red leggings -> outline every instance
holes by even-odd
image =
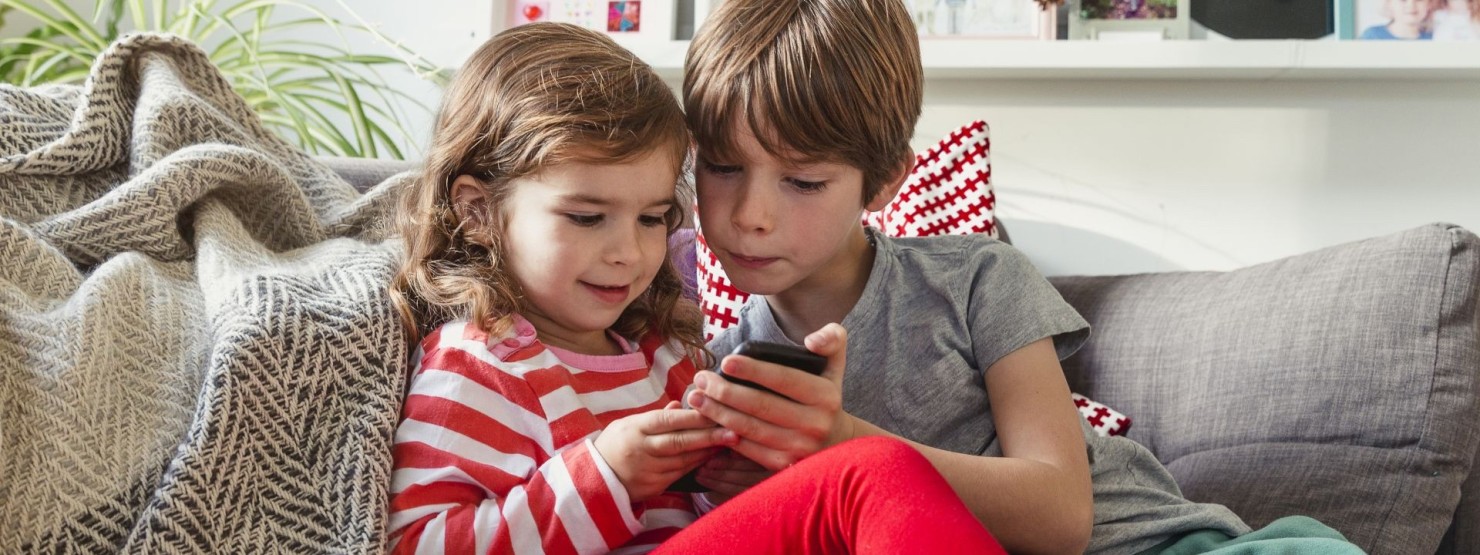
[[[902,441],[884,438],[867,438],[846,442],[807,458],[725,503],[662,544],[654,554],[711,554],[720,553],[775,554],[791,553],[812,554],[852,553],[856,554],[939,553],[1006,554],[997,542],[964,505],[946,481],[923,456]]]

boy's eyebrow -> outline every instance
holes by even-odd
[[[587,204],[599,206],[610,206],[617,203],[611,199],[587,194],[572,194],[562,195],[559,199],[562,203],[583,204]],[[672,205],[677,205],[677,200],[676,196],[670,196],[648,204],[647,208]]]

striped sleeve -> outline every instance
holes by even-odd
[[[394,553],[542,553],[563,554],[606,553],[628,542],[643,528],[634,514],[625,488],[588,438],[555,452],[550,427],[534,391],[521,378],[502,371],[484,357],[448,347],[425,356],[408,393],[393,447],[395,465],[393,476],[389,534]]]

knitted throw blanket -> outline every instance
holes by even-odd
[[[386,293],[396,251],[379,230],[395,184],[389,180],[363,195],[296,148],[270,134],[197,47],[177,37],[137,34],[118,41],[99,57],[85,86],[0,87],[0,366],[0,553],[373,552],[382,547],[394,432],[408,355]]]

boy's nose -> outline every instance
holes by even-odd
[[[775,199],[765,187],[747,186],[739,190],[731,217],[732,226],[745,232],[768,233],[774,226],[774,219]]]

